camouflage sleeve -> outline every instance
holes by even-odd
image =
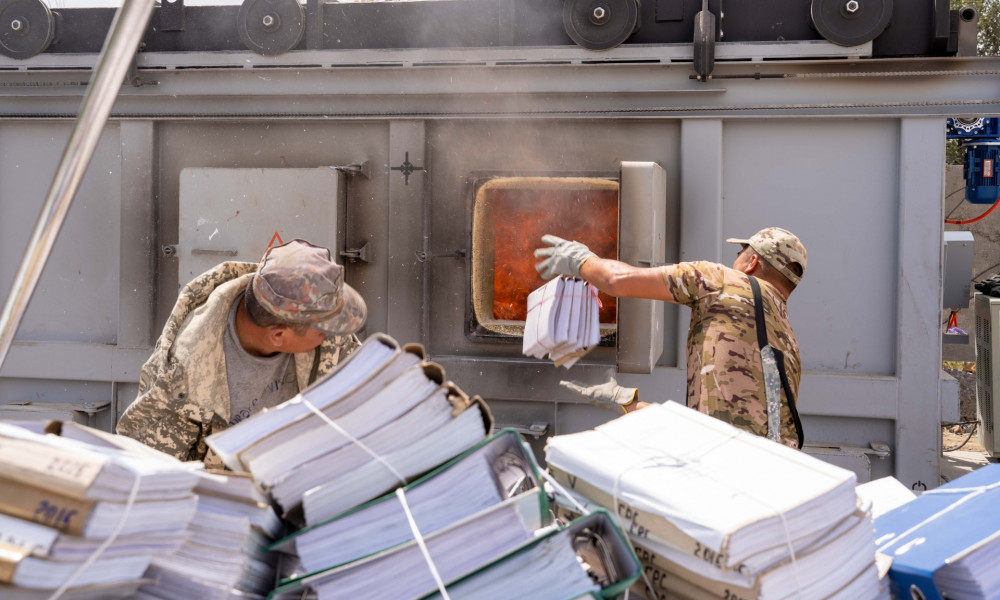
[[[116,428],[117,433],[132,438],[153,448],[182,460],[203,460],[205,454],[204,433],[200,418],[193,419],[192,408],[187,402],[186,384],[178,373],[181,369],[174,364],[169,373],[144,384],[137,398],[124,412]]]
[[[678,263],[661,267],[664,283],[677,302],[681,304],[694,307],[705,297],[717,293],[722,288],[724,271],[722,265],[704,261]]]
[[[311,373],[308,381],[311,383],[320,377],[331,371],[341,362],[345,359],[360,346],[360,342],[356,335],[352,334],[344,336],[332,336],[327,338],[321,345],[319,349],[319,360],[315,372]]]

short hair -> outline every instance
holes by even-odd
[[[778,278],[787,286],[789,290],[794,290],[797,284],[793,282],[770,263],[754,249],[749,248],[758,258],[758,262],[760,266],[760,277],[771,280]],[[790,262],[785,266],[797,276],[801,278],[804,271],[801,265],[796,262]]]
[[[244,305],[251,320],[257,327],[283,326],[288,327],[297,335],[303,335],[311,328],[311,324],[307,323],[295,323],[286,321],[273,314],[263,307],[256,298],[252,288],[252,284],[248,284],[244,296]]]

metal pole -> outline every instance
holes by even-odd
[[[60,161],[37,223],[15,277],[6,303],[0,316],[0,368],[4,363],[28,304],[47,261],[76,192],[89,164],[115,99],[140,42],[154,7],[154,0],[124,0],[113,21],[94,70],[92,80],[82,102],[78,118]]]

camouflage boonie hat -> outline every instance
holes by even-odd
[[[804,276],[807,260],[807,251],[797,237],[787,230],[776,227],[769,227],[758,232],[748,239],[728,238],[726,242],[748,245],[794,284],[798,284],[802,278],[787,267],[793,263],[799,263]]]
[[[358,293],[344,282],[344,268],[333,260],[329,250],[297,239],[280,246],[270,248],[261,259],[251,284],[255,296],[260,305],[277,317],[293,324],[308,324],[312,327],[330,335],[342,335],[354,333],[362,327],[366,318],[366,304]]]

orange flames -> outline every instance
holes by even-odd
[[[602,189],[548,189],[542,190],[520,189],[498,189],[489,191],[491,197],[487,200],[495,206],[493,230],[495,236],[493,314],[496,319],[524,321],[528,294],[545,283],[534,268],[537,261],[533,254],[535,249],[542,246],[541,237],[547,233],[584,243],[599,256],[616,258],[618,238],[618,196],[616,190]],[[600,323],[612,324],[616,322],[616,299],[601,293]]]

